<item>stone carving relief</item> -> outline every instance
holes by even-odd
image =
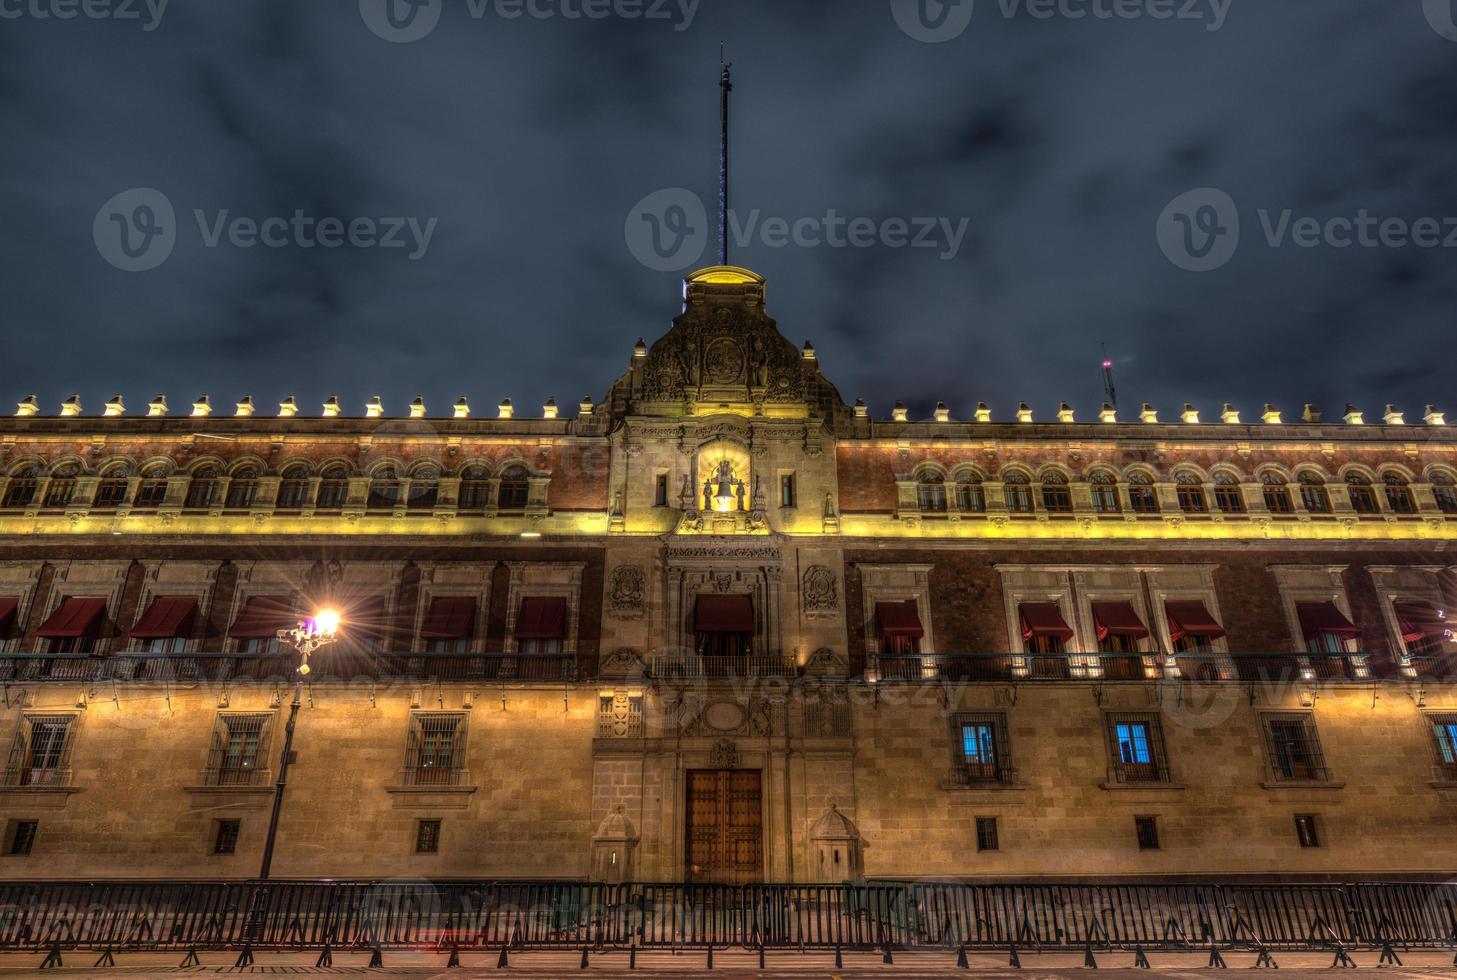
[[[700,694],[687,694],[676,700],[668,699],[663,702],[665,714],[675,721],[682,737],[723,737],[762,738],[775,735],[777,726],[774,703],[765,698],[753,698],[746,702],[733,700],[708,700]]]
[[[710,752],[709,763],[711,767],[719,769],[734,769],[738,767],[738,751],[735,742],[731,739],[725,738],[716,743]]]
[[[617,678],[622,677],[647,677],[648,671],[644,659],[638,652],[630,648],[620,648],[602,657],[599,666],[599,671],[604,676]]]
[[[833,570],[825,566],[815,565],[805,571],[803,590],[803,604],[806,613],[832,613],[839,609],[838,579]]]
[[[643,569],[635,565],[624,565],[616,568],[611,575],[609,590],[609,604],[611,614],[618,618],[633,618],[644,614],[646,581]]]

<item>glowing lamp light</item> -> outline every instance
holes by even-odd
[[[336,634],[341,624],[341,615],[335,610],[328,609],[319,611],[314,617],[306,621],[308,632],[313,635],[329,635]]]

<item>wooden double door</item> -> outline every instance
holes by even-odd
[[[690,770],[687,774],[686,813],[686,879],[690,882],[745,884],[763,881],[762,782],[760,770]]]

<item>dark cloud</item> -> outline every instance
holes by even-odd
[[[486,406],[509,393],[522,408],[606,391],[639,336],[658,336],[678,310],[679,277],[640,266],[623,241],[628,211],[652,190],[685,185],[714,200],[718,42],[728,40],[737,75],[734,200],[741,215],[968,218],[966,238],[954,260],[913,250],[746,247],[734,258],[768,276],[770,309],[792,341],[812,339],[845,397],[864,396],[881,415],[897,397],[924,411],[941,398],[962,418],[982,399],[1004,415],[1025,399],[1045,417],[1065,398],[1089,419],[1101,400],[1100,343],[1114,352],[1124,406],[1154,401],[1169,418],[1188,400],[1212,415],[1227,400],[1253,415],[1268,400],[1294,415],[1305,400],[1408,408],[1445,401],[1456,342],[1451,251],[1267,247],[1256,211],[1316,215],[1457,216],[1450,164],[1457,139],[1457,47],[1428,28],[1419,0],[1235,0],[1221,31],[1186,22],[1002,19],[995,0],[981,0],[968,33],[944,45],[919,44],[897,29],[888,0],[705,1],[688,31],[666,22],[470,18],[465,0],[449,0],[437,31],[415,44],[389,45],[366,29],[355,0],[173,1],[157,31],[116,21],[0,20],[0,295],[6,326],[0,396],[38,393],[49,411],[74,390],[94,409],[118,389],[137,407],[162,390],[179,406],[206,390],[219,405],[250,391],[263,406],[293,392],[311,409],[334,391],[355,411],[376,392],[397,412],[420,392],[441,412],[462,392]],[[192,210],[213,214],[439,218],[424,259],[379,249],[203,248]],[[1154,222],[1170,199],[1200,185],[1223,188],[1241,204],[1245,241],[1230,265],[1203,276],[1176,269],[1157,249]],[[154,272],[127,275],[101,261],[90,236],[101,203],[130,187],[158,187],[176,204],[182,235],[174,255]]]

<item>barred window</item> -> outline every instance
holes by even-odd
[[[225,507],[229,510],[247,510],[253,507],[258,487],[258,471],[250,467],[244,467],[234,472],[228,486]]]
[[[998,851],[999,847],[998,826],[996,817],[976,817],[977,848],[979,852]]]
[[[918,497],[918,507],[924,513],[940,514],[947,512],[947,496],[944,479],[939,473],[929,472],[921,475],[918,479],[917,493]]]
[[[1304,814],[1294,816],[1298,842],[1302,848],[1317,848],[1321,846],[1321,842],[1318,825],[1317,815]]]
[[[1229,514],[1244,514],[1246,509],[1240,486],[1234,477],[1227,473],[1219,473],[1214,477],[1215,491],[1215,504],[1222,513]]]
[[[1014,514],[1032,514],[1035,510],[1028,477],[1020,473],[1011,473],[1006,476],[1004,487],[1004,497],[1008,511]]]
[[[464,764],[465,732],[465,717],[463,713],[439,712],[417,712],[411,715],[403,780],[405,785],[458,785],[462,780]]]
[[[12,474],[6,486],[3,500],[0,504],[6,509],[23,509],[31,505],[36,495],[38,486],[37,471],[33,468],[24,468]]]
[[[1132,512],[1139,514],[1159,514],[1160,508],[1157,495],[1151,478],[1145,474],[1135,473],[1129,476],[1129,495]]]
[[[439,495],[439,471],[432,467],[425,467],[415,472],[411,478],[407,506],[411,510],[433,510],[437,504]]]
[[[21,720],[13,741],[6,772],[5,784],[11,786],[68,786],[71,778],[70,755],[76,720],[74,715],[25,715]]]
[[[1140,850],[1160,850],[1160,845],[1157,818],[1153,816],[1136,816],[1135,821],[1135,828],[1137,843]]]
[[[1121,513],[1121,508],[1116,479],[1112,474],[1105,471],[1100,471],[1092,476],[1091,486],[1094,510],[1100,513],[1111,514]]]
[[[347,501],[349,493],[349,472],[344,466],[330,466],[323,471],[318,490],[315,511],[336,512],[342,510]]]
[[[215,821],[213,853],[219,855],[236,853],[241,821],[237,819],[220,819]]]
[[[1307,471],[1301,473],[1298,479],[1303,503],[1307,511],[1313,514],[1325,515],[1333,512],[1329,493],[1320,475]]]
[[[31,854],[38,831],[38,821],[32,820],[10,820],[6,829],[5,853],[14,856],[22,856]]]
[[[78,469],[72,465],[57,469],[53,474],[47,487],[44,504],[45,508],[65,508],[71,504],[75,492]]]
[[[219,479],[217,470],[209,467],[203,467],[192,474],[185,500],[184,507],[190,510],[207,510],[213,506],[216,496]]]
[[[1417,513],[1417,508],[1411,487],[1406,478],[1396,473],[1389,473],[1384,476],[1385,491],[1390,510],[1394,513],[1400,515],[1412,515]]]
[[[1353,509],[1358,515],[1374,515],[1379,513],[1379,508],[1376,496],[1370,480],[1366,477],[1358,473],[1351,473],[1346,478],[1347,487]]]
[[[215,726],[207,767],[204,776],[204,785],[227,786],[245,786],[258,785],[265,777],[267,744],[273,718],[272,712],[258,713],[220,713]]]
[[[1457,782],[1457,713],[1427,715],[1428,720],[1432,727],[1437,775],[1439,780],[1444,781]]]
[[[301,466],[291,466],[284,470],[280,481],[276,503],[276,509],[284,511],[292,511],[301,510],[307,502],[309,477],[308,468]]]
[[[129,484],[129,476],[125,468],[116,468],[103,475],[97,487],[92,507],[101,508],[115,508],[125,503]]]
[[[1261,477],[1264,501],[1267,508],[1272,514],[1284,515],[1293,513],[1294,509],[1293,502],[1289,487],[1284,478],[1277,473],[1267,472]]]
[[[1278,782],[1324,782],[1329,780],[1329,774],[1324,761],[1313,716],[1301,713],[1272,713],[1264,715],[1264,727],[1272,776]]]
[[[1457,515],[1457,485],[1451,476],[1443,473],[1435,473],[1431,478],[1433,493],[1438,510],[1445,515]]]
[[[957,477],[956,492],[957,509],[964,513],[981,513],[986,511],[986,504],[984,488],[980,477],[974,473],[962,473]]]
[[[524,511],[528,505],[529,493],[529,473],[523,466],[512,466],[502,474],[498,497],[498,509],[502,511]]]
[[[463,512],[484,512],[487,508],[490,497],[490,481],[488,472],[483,467],[475,466],[469,468],[462,473],[458,501],[458,509]]]
[[[1169,782],[1170,776],[1160,718],[1155,714],[1110,713],[1106,718],[1114,782],[1125,783]]]
[[[955,747],[954,761],[956,766],[954,783],[966,785],[1006,784],[1014,781],[1015,771],[1011,766],[1011,758],[1009,734],[1005,713],[958,713],[953,717],[952,731]]]
[[[135,497],[134,508],[152,510],[159,508],[164,502],[169,482],[169,471],[163,466],[149,468],[143,473]]]
[[[1208,513],[1209,507],[1204,488],[1197,475],[1189,473],[1180,473],[1177,478],[1177,493],[1179,505],[1182,512],[1190,514],[1203,514]]]
[[[370,510],[392,510],[399,504],[401,496],[401,484],[394,470],[390,468],[385,468],[375,472],[369,484],[366,507]]]
[[[439,852],[442,823],[440,819],[421,819],[417,824],[416,843],[415,847],[416,853],[425,854],[435,854]]]
[[[1071,513],[1073,509],[1071,495],[1066,480],[1061,474],[1049,473],[1042,479],[1042,492],[1044,508],[1051,513]]]

